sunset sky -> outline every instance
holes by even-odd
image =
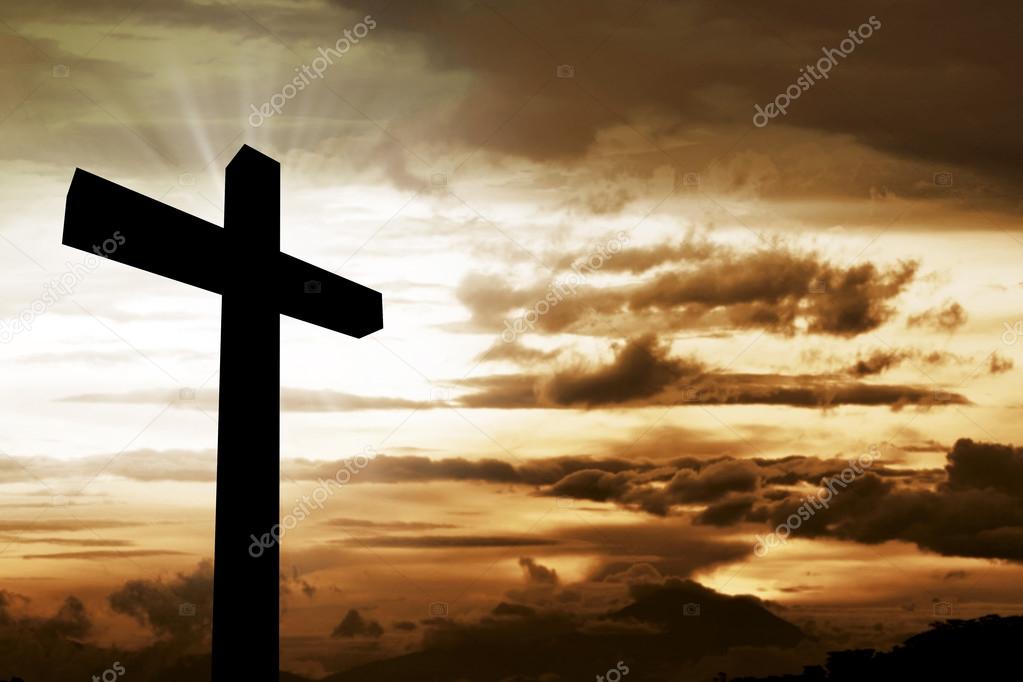
[[[201,649],[213,548],[220,297],[60,245],[66,192],[76,166],[222,226],[225,165],[247,143],[282,165],[282,250],[383,293],[385,329],[358,341],[290,318],[281,320],[282,516],[356,455],[369,461],[283,537],[281,667],[314,678],[428,647],[435,617],[479,628],[501,602],[586,621],[629,602],[629,587],[686,578],[724,595],[751,595],[819,641],[769,655],[723,655],[692,674],[793,671],[828,649],[888,645],[926,627],[944,603],[956,617],[1023,613],[1023,426],[1018,388],[1023,346],[1023,214],[1019,2],[881,2],[370,0],[9,0],[0,7],[0,368],[0,623],[79,619],[78,639],[100,647],[140,648],[162,639]],[[829,478],[868,452],[876,459],[832,500],[762,557],[754,548]],[[168,614],[153,602],[197,604],[197,616]],[[185,261],[203,245],[180,242]]]

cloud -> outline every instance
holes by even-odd
[[[546,388],[546,394],[553,403],[565,405],[579,403],[594,405],[625,402],[639,398],[646,398],[658,394],[669,385],[684,377],[691,377],[699,374],[703,367],[697,362],[668,359],[666,350],[658,345],[653,335],[634,340],[621,348],[613,363],[589,372],[565,372],[556,374]]]
[[[92,629],[92,623],[86,612],[84,605],[79,599],[69,595],[65,600],[55,616],[44,623],[43,627],[51,630],[58,636],[69,638],[79,638],[89,634]]]
[[[18,457],[0,462],[0,482],[29,481],[39,479],[52,480],[81,478],[85,481],[100,474],[140,481],[212,482],[216,480],[216,450],[199,450],[172,449],[164,450],[140,449],[116,453],[105,453],[90,455],[69,460],[51,457]],[[40,521],[39,529],[57,531],[82,529],[84,524],[76,519]],[[112,528],[139,525],[133,522],[99,519],[88,523],[83,527]],[[8,529],[0,521],[0,532]]]
[[[871,352],[869,356],[857,360],[847,371],[852,376],[859,377],[875,375],[896,367],[910,356],[908,352],[892,350],[879,349]]]
[[[1012,370],[1014,366],[1014,361],[1010,358],[1006,358],[995,352],[991,354],[989,359],[988,368],[990,374],[995,375],[1005,373]]]
[[[334,629],[331,636],[337,638],[371,638],[375,639],[381,637],[383,633],[383,629],[379,622],[374,620],[366,619],[355,609],[350,609]]]
[[[27,597],[0,590],[0,641],[3,641],[3,628],[15,627],[47,639],[58,638],[80,639],[92,633],[93,624],[82,601],[73,595],[66,597],[52,617],[44,618],[27,616],[17,617],[10,612],[11,605],[16,601],[26,604],[30,601]]]
[[[639,584],[660,584],[664,582],[664,577],[655,567],[648,563],[644,562],[630,564],[626,569],[616,573],[606,574],[603,578],[603,582],[614,583],[623,583],[628,585]]]
[[[827,509],[804,521],[793,535],[802,538],[829,537],[872,545],[897,539],[943,555],[1023,560],[1023,448],[959,439],[949,454],[943,477],[939,471],[889,468],[878,462],[834,496]],[[539,495],[614,504],[670,520],[678,517],[692,523],[689,528],[761,524],[772,528],[784,522],[805,502],[805,485],[818,486],[850,467],[845,460],[791,455],[780,459],[718,457],[705,459],[681,458],[659,462],[636,462],[634,468],[603,470],[598,462],[572,469],[557,481],[540,487]],[[628,546],[640,556],[644,551],[678,561],[681,557],[664,554],[670,546],[665,538],[682,532],[677,529],[665,534],[658,526],[619,526],[589,527],[558,531],[556,539],[589,540],[618,551]],[[711,561],[735,560],[749,553],[750,547],[710,541],[706,548]],[[656,538],[644,547],[646,533]],[[694,557],[699,553],[689,547],[685,553]],[[684,511],[694,506],[703,507],[696,511]],[[653,564],[661,571],[665,564]]]
[[[475,359],[480,362],[485,361],[494,362],[504,360],[519,364],[532,364],[553,359],[558,355],[558,351],[544,351],[534,348],[525,346],[516,340],[509,343],[499,340]]]
[[[476,12],[459,0],[443,0],[428,7],[408,0],[387,4],[386,20],[394,49],[423,55],[435,71],[467,82],[432,112],[415,111],[417,133],[439,145],[469,150],[485,145],[490,155],[566,165],[617,151],[613,132],[624,126],[639,131],[655,150],[639,159],[622,158],[612,169],[643,177],[662,166],[704,170],[717,155],[755,152],[772,160],[759,185],[776,197],[866,195],[870,189],[937,197],[946,196],[931,178],[936,170],[956,169],[956,189],[973,190],[982,204],[1006,199],[1022,177],[1013,162],[1023,149],[1023,136],[1013,128],[1023,103],[1012,87],[1011,64],[1020,62],[1023,50],[1010,40],[983,38],[1003,35],[1001,22],[1021,19],[1019,8],[1006,0],[998,0],[990,14],[978,15],[962,2],[949,6],[941,22],[919,23],[923,0],[876,6],[878,29],[838,65],[828,80],[793,103],[784,119],[763,128],[753,128],[754,105],[766,105],[810,66],[869,19],[874,9],[840,4],[824,11],[808,0],[790,3],[781,11],[764,12],[760,4],[747,0],[736,3],[655,1],[639,7],[624,0],[595,4],[572,0],[561,7],[573,25],[551,20],[548,5],[528,1],[493,12]],[[991,125],[957,127],[951,133],[941,116],[921,121],[920,103],[939,105]],[[335,4],[363,13],[381,8],[375,0],[334,0]],[[574,78],[554,79],[558,59],[575,65]],[[856,156],[834,163],[837,142],[856,148]],[[813,172],[787,174],[775,169],[812,164]],[[649,88],[649,79],[670,80],[676,88]],[[875,107],[849,107],[849,92]],[[943,45],[942,55],[920,58],[935,44]],[[823,152],[815,147],[823,137],[833,141]],[[596,211],[614,207],[618,199],[595,206]],[[840,179],[828,162],[846,169]],[[741,136],[742,149],[731,149]]]
[[[969,439],[959,439],[948,456],[946,488],[951,491],[988,490],[1018,497],[1023,501],[1023,448],[994,443],[975,442]]]
[[[76,531],[91,529],[101,529],[122,528],[142,525],[136,522],[131,522],[109,519],[84,520],[76,518],[69,519],[38,520],[30,521],[0,521],[0,532],[28,533],[49,532]]]
[[[556,540],[541,538],[498,536],[368,536],[336,541],[340,544],[362,547],[385,548],[437,548],[460,549],[540,546],[557,544]]]
[[[619,347],[612,362],[594,367],[578,366],[548,375],[500,375],[477,377],[463,381],[461,385],[474,390],[458,399],[466,407],[521,408],[591,408],[611,406],[750,404],[782,405],[807,408],[825,408],[842,405],[887,405],[897,409],[905,405],[969,404],[965,396],[937,388],[907,385],[869,384],[828,375],[741,374],[710,368],[697,359],[671,356],[667,347],[650,335],[636,338]]]
[[[47,559],[52,560],[93,560],[97,561],[104,560],[147,557],[186,555],[188,553],[171,550],[155,550],[138,549],[136,550],[102,550],[48,553],[44,554],[24,554],[21,558],[33,560]]]
[[[281,570],[280,575],[280,591],[282,596],[292,595],[293,588],[298,589],[305,596],[310,599],[314,597],[317,591],[316,587],[305,579],[301,577],[297,566],[292,566],[291,573],[285,570]]]
[[[191,574],[178,573],[172,580],[133,580],[109,595],[108,602],[115,612],[132,617],[140,624],[149,627],[155,635],[180,645],[197,645],[209,639],[211,625],[213,565],[211,561],[205,560],[200,562]],[[196,615],[191,617],[181,617],[180,608],[183,603],[194,605]]]
[[[950,333],[956,331],[968,321],[968,316],[964,308],[957,302],[947,302],[943,306],[929,309],[921,313],[909,316],[907,320],[907,328],[914,328],[926,327],[936,331]]]
[[[797,319],[805,318],[807,332],[849,337],[875,329],[888,320],[895,312],[888,302],[902,292],[915,275],[918,264],[907,261],[892,269],[880,270],[870,263],[843,268],[820,260],[812,254],[801,254],[775,247],[739,257],[724,251],[716,260],[702,263],[699,269],[688,272],[672,272],[664,274],[633,292],[628,305],[633,310],[652,309],[670,311],[682,308],[684,313],[700,316],[716,309],[723,310],[731,328],[760,328],[789,335],[795,332]]]
[[[940,350],[926,351],[914,348],[900,349],[884,348],[874,350],[865,356],[858,357],[856,361],[845,369],[846,374],[857,378],[876,375],[895,369],[906,362],[923,364],[932,366],[959,365],[976,365],[979,359],[968,356],[963,356]],[[1012,368],[1012,361],[993,354],[989,358],[989,366],[993,375]]]
[[[390,521],[381,522],[354,518],[339,517],[330,519],[326,524],[347,529],[366,529],[376,531],[419,531],[456,528],[456,525],[449,524],[422,522]]]
[[[527,557],[521,557],[519,560],[519,565],[522,569],[527,582],[529,584],[549,585],[553,586],[557,585],[559,581],[556,571],[537,563],[533,558]]]
[[[837,494],[828,508],[802,524],[794,535],[807,538],[830,537],[869,544],[900,540],[943,555],[1023,561],[1023,489],[1019,485],[1023,471],[1023,453],[1013,446],[959,439],[949,454],[944,479],[932,485],[926,472],[920,472],[906,481],[871,470]],[[763,502],[762,511],[772,527],[788,518],[803,501],[799,495],[787,494],[779,500]],[[760,516],[754,509],[751,520]]]
[[[914,261],[906,261],[884,268],[869,262],[856,265],[837,265],[812,252],[803,252],[779,242],[751,251],[740,251],[725,245],[695,241],[690,237],[678,245],[625,249],[605,260],[597,274],[625,270],[647,274],[641,283],[573,284],[567,273],[550,284],[541,282],[518,288],[493,277],[472,272],[464,278],[455,293],[472,314],[469,329],[494,332],[505,328],[505,324],[546,334],[565,332],[595,335],[617,335],[616,327],[625,326],[634,329],[654,326],[660,331],[706,329],[761,329],[783,335],[805,333],[852,337],[877,329],[896,313],[892,302],[913,281],[919,265]],[[541,301],[547,301],[546,312],[531,319],[525,316]],[[563,256],[562,263],[571,264],[578,256]]]

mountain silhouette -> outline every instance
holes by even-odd
[[[797,627],[775,615],[754,597],[723,595],[689,580],[670,579],[662,584],[633,586],[631,603],[623,608],[585,618],[504,601],[478,622],[462,623],[440,618],[426,621],[424,650],[366,664],[327,677],[321,682],[561,682],[592,679],[623,660],[630,670],[625,682],[660,682],[691,679],[685,676],[699,658],[725,653],[732,647],[790,648],[806,637]],[[1023,639],[1023,616],[1002,617],[991,615],[977,619],[937,622],[888,651],[861,649],[829,652],[825,664],[806,666],[802,673],[761,677],[714,677],[731,682],[811,682],[1017,680],[1016,644]],[[172,643],[162,641],[136,651],[103,648],[71,639],[67,634],[49,630],[28,632],[27,626],[17,626],[0,639],[0,682],[20,676],[27,682],[64,682],[70,679],[88,679],[118,659],[132,674],[132,678],[152,682],[210,682],[210,654],[188,655]],[[301,676],[281,671],[280,682],[313,682]]]
[[[562,614],[547,614],[503,603],[477,624],[436,623],[423,651],[363,665],[326,678],[324,682],[448,682],[455,680],[470,682],[588,679],[622,661],[632,665],[629,682],[662,679],[696,659],[740,645],[790,647],[805,637],[798,628],[773,614],[754,597],[734,597],[717,593],[692,581],[670,579],[663,584],[632,587],[633,604],[584,622]]]
[[[933,623],[930,630],[913,636],[888,652],[865,649],[830,652],[824,666],[807,666],[801,674],[779,676],[734,678],[731,682],[859,682],[866,679],[875,682],[901,682],[909,680],[949,681],[988,680],[1020,680],[1017,645],[1023,640],[1023,616],[1002,617],[990,615],[972,620],[951,620]]]

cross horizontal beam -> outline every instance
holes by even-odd
[[[244,272],[244,267],[225,267],[236,255],[228,252],[226,234],[222,228],[81,169],[76,169],[67,197],[62,244],[219,294],[224,292],[224,272]],[[254,271],[248,274],[254,278],[275,277],[274,302],[278,313],[357,338],[363,337],[383,328],[382,295],[376,291],[282,252],[277,257],[274,273]],[[104,249],[104,243],[113,238],[117,248]]]

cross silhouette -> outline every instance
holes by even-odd
[[[212,630],[212,680],[277,681],[279,666],[279,545],[275,542],[257,557],[249,553],[252,537],[263,538],[279,521],[280,314],[359,338],[383,328],[381,293],[280,252],[280,163],[245,145],[226,167],[224,229],[77,168],[66,199],[63,244],[222,295],[222,312]],[[116,234],[114,249],[104,246]]]

